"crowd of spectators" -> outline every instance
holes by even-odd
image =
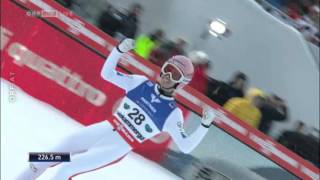
[[[99,28],[111,36],[119,40],[126,38],[131,38],[136,39],[136,45],[135,52],[146,60],[148,60],[158,66],[161,67],[166,60],[175,55],[187,55],[192,61],[195,68],[195,73],[193,79],[190,83],[190,86],[207,96],[215,102],[233,114],[253,127],[259,129],[267,135],[272,127],[273,121],[285,121],[287,118],[287,107],[285,101],[276,95],[272,94],[269,95],[262,90],[257,88],[249,88],[249,78],[244,72],[236,72],[229,82],[221,81],[208,76],[207,72],[210,67],[210,59],[208,55],[202,51],[198,51],[186,52],[186,48],[189,44],[182,38],[177,38],[174,40],[168,40],[164,31],[159,28],[148,34],[143,34],[137,35],[137,31],[139,27],[139,19],[144,7],[137,3],[132,3],[126,12],[121,12],[110,4],[101,14],[97,20]]]
[[[178,38],[174,41],[166,39],[166,35],[164,31],[159,28],[148,34],[141,34],[137,37],[137,33],[139,26],[139,18],[144,8],[139,4],[133,3],[126,12],[121,12],[109,4],[106,10],[102,12],[97,21],[99,28],[111,36],[119,40],[126,38],[131,38],[136,39],[136,45],[135,52],[146,60],[148,60],[158,66],[161,67],[166,60],[175,55],[187,55],[192,61],[195,68],[195,73],[193,79],[190,83],[190,86],[202,93],[221,106],[251,126],[269,135],[275,120],[279,122],[288,120],[288,108],[285,100],[274,94],[269,94],[258,88],[255,88],[254,85],[249,85],[249,78],[244,72],[235,72],[228,83],[208,76],[207,72],[211,65],[209,56],[202,51],[198,51],[186,52],[185,48],[189,45],[184,39]],[[313,9],[318,9],[310,2],[319,2],[311,0],[306,1],[302,0],[293,1],[287,0],[267,0],[280,9],[285,9],[289,16],[298,21],[307,18],[303,16],[313,13]],[[283,133],[279,138],[279,142],[285,144],[290,141],[286,138],[291,137],[292,133],[288,131]],[[311,28],[319,28],[319,24],[314,23]],[[63,6],[70,7],[72,1],[69,1]],[[301,2],[309,2],[312,4],[301,4]],[[295,151],[296,150],[290,146],[287,146]],[[294,132],[300,134],[300,130]],[[311,159],[315,160],[312,155]]]
[[[125,37],[135,39],[139,24],[139,18],[143,10],[142,6],[139,4],[135,3],[130,6],[130,7],[127,12],[121,12],[109,4],[107,8],[102,14],[99,18],[98,23],[98,27],[111,36],[115,37],[116,39],[121,40]]]
[[[277,139],[277,141],[286,147],[312,163],[316,166],[320,168],[319,147],[320,144],[319,139],[319,130],[315,129],[311,129],[304,124],[303,121],[299,120],[297,121],[296,121],[294,125],[296,127],[283,131],[281,134]]]
[[[287,116],[287,110],[285,102],[276,95],[268,95],[258,88],[251,88],[246,92],[249,83],[247,75],[241,72],[237,72],[229,82],[220,81],[208,76],[207,72],[210,66],[210,59],[208,55],[201,51],[194,51],[187,53],[185,49],[188,44],[184,39],[178,38],[174,41],[166,39],[165,31],[157,29],[147,34],[136,35],[139,24],[139,17],[143,8],[140,4],[135,3],[130,6],[128,11],[125,13],[119,11],[110,5],[101,15],[98,20],[99,24],[99,28],[111,36],[120,40],[126,37],[136,39],[136,45],[135,52],[142,57],[160,67],[161,67],[166,60],[175,55],[184,55],[189,56],[193,63],[195,68],[195,73],[193,79],[190,83],[190,86],[207,96],[233,114],[253,127],[257,128],[268,134],[274,120],[281,121],[285,120]]]
[[[300,31],[305,38],[311,42],[319,46],[320,41],[319,26],[319,14],[320,16],[319,0],[265,0],[269,3],[267,3],[263,0],[257,0],[267,11],[279,18],[284,22],[291,25]]]
[[[241,72],[236,72],[228,83],[211,78],[209,78],[209,84],[207,95],[214,101],[238,117],[246,122],[250,125],[258,129],[268,135],[272,126],[273,121],[285,121],[287,118],[287,106],[284,100],[274,94],[266,94],[263,90],[256,88],[251,88],[247,89],[249,82],[248,76]]]

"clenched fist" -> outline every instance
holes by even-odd
[[[201,123],[204,127],[209,128],[212,123],[214,120],[216,116],[216,115],[212,109],[212,108],[208,106],[204,106],[203,109],[203,111]]]
[[[120,52],[125,53],[126,53],[131,50],[135,48],[135,40],[127,38],[123,40],[118,44],[117,48]]]

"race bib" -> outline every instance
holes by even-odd
[[[160,133],[160,131],[156,126],[151,118],[144,111],[141,107],[131,100],[129,98],[125,97],[114,114],[123,125],[125,126],[132,136],[134,136],[136,140],[140,143]]]

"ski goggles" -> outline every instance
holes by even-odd
[[[162,67],[161,72],[164,75],[169,75],[170,80],[176,83],[180,83],[185,81],[185,78],[183,74],[179,68],[173,64],[169,63],[166,62]]]

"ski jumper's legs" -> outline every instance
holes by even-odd
[[[47,152],[69,152],[72,154],[83,152],[84,155],[88,153],[89,149],[99,148],[98,147],[108,148],[108,142],[111,148],[115,142],[115,141],[119,141],[121,145],[127,143],[120,136],[107,121],[101,121],[103,122],[96,123],[92,125],[85,127],[71,135],[66,138],[53,148]],[[34,162],[30,164],[34,167],[32,168],[28,168],[18,176],[17,180],[34,179],[40,176],[47,168],[58,163],[55,162]],[[62,165],[74,162],[73,156],[70,162],[61,163]],[[126,144],[129,150],[127,152],[131,150],[131,147],[127,144]],[[76,159],[77,154],[74,158]],[[92,153],[93,150],[89,152]]]
[[[80,175],[84,173],[99,169],[108,165],[109,165],[125,156],[132,149],[130,145],[115,131],[108,131],[103,138],[87,151],[87,152],[79,154],[73,157],[70,162],[61,164],[58,171],[53,179],[70,179],[76,175]]]

